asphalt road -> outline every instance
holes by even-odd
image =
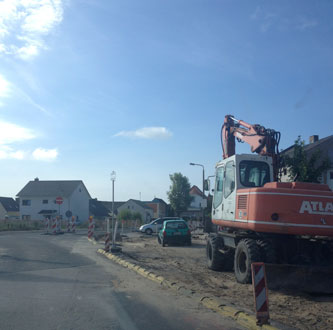
[[[1,232],[0,237],[0,329],[12,330],[29,329],[65,329],[95,330],[104,329],[121,329],[125,330],[148,329],[166,330],[177,329],[242,329],[231,320],[224,319],[218,314],[206,309],[190,298],[164,289],[157,284],[115,264],[96,252],[97,247],[88,242],[85,236],[69,234],[53,236],[30,232]]]

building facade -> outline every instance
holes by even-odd
[[[318,135],[314,135],[309,138],[309,144],[304,146],[304,150],[308,158],[309,158],[315,153],[319,151],[322,161],[326,156],[330,160],[331,164],[331,168],[324,172],[320,178],[318,178],[321,183],[325,183],[329,186],[332,191],[333,189],[333,135],[320,139]],[[292,157],[294,150],[294,145],[286,149],[281,152],[281,156],[287,156]],[[288,174],[288,169],[286,168],[283,173],[281,180],[283,182],[291,181]]]
[[[144,203],[153,209],[153,217],[154,219],[164,217],[166,217],[167,213],[167,204],[162,199],[158,198],[155,198],[151,201],[145,201]]]
[[[181,217],[193,220],[201,220],[202,218],[202,206],[206,207],[207,202],[206,201],[207,199],[205,195],[203,195],[202,191],[195,185],[193,185],[190,190],[189,193],[192,198],[192,201],[190,205],[187,210],[181,213]]]
[[[13,198],[7,197],[0,197],[0,220],[16,220],[20,219],[19,209],[19,205]]]
[[[83,222],[88,220],[89,214],[89,200],[91,199],[90,195],[83,182],[79,180],[71,181],[42,181],[37,178],[33,181],[29,181],[26,185],[17,195],[19,197],[20,213],[20,218],[28,220],[43,220],[46,215],[56,215],[64,219],[68,218],[68,215],[75,217],[77,222]],[[62,204],[56,204],[56,197],[61,197],[63,201]]]
[[[154,214],[154,210],[143,202],[138,200],[130,199],[117,208],[117,214],[118,214],[123,210],[128,210],[133,213],[133,212],[137,212],[141,214],[143,222],[145,223],[150,222],[153,218]]]

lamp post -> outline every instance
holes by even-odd
[[[111,252],[120,252],[121,250],[121,248],[117,247],[115,243],[117,227],[117,223],[115,226],[114,212],[114,183],[116,179],[116,172],[114,171],[111,172],[112,190],[112,219],[111,217],[112,223],[112,241]],[[108,233],[110,233],[109,227],[109,223],[108,226]]]
[[[116,179],[116,172],[114,171],[111,172],[112,189],[112,219],[111,217],[112,223],[112,236],[115,236],[113,235],[114,233],[114,183]],[[112,237],[112,246],[114,246],[114,240]],[[110,229],[108,226],[108,231],[110,234]]]
[[[204,165],[195,163],[191,163],[188,165],[195,166],[201,166],[202,168],[202,174],[203,172],[202,181],[202,194],[203,192],[202,201],[203,201],[205,196],[204,192],[205,190],[204,184],[205,180],[205,176]],[[202,206],[202,220],[204,223],[204,209],[203,204],[202,202],[201,208]]]

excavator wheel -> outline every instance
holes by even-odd
[[[252,278],[251,273],[251,265],[253,262],[257,262],[261,260],[259,248],[255,240],[251,239],[242,239],[238,244],[236,248],[234,260],[234,268],[235,276],[238,282],[243,284],[247,283],[251,283]]]
[[[208,239],[207,240],[206,251],[207,267],[212,270],[221,270],[222,268],[222,255],[219,251],[219,240],[220,238],[215,235],[209,235]]]
[[[260,257],[260,261],[264,262],[265,263],[275,264],[277,261],[276,251],[275,248],[270,240],[264,239],[259,239],[261,240],[257,240],[256,242],[259,248]]]
[[[224,254],[219,251],[223,245],[223,238],[216,235],[210,235],[208,238],[206,248],[207,268],[214,270],[219,270],[228,271],[232,270],[233,266],[233,250],[226,250]]]

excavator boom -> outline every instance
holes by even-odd
[[[272,129],[267,129],[261,125],[255,124],[253,125],[237,119],[230,115],[226,115],[221,131],[221,140],[223,152],[223,159],[227,158],[235,154],[235,138],[240,142],[245,142],[249,144],[251,148],[251,152],[260,154],[260,155],[272,157],[273,163],[274,181],[278,181],[278,174],[279,152],[278,147],[280,139],[280,133]]]

